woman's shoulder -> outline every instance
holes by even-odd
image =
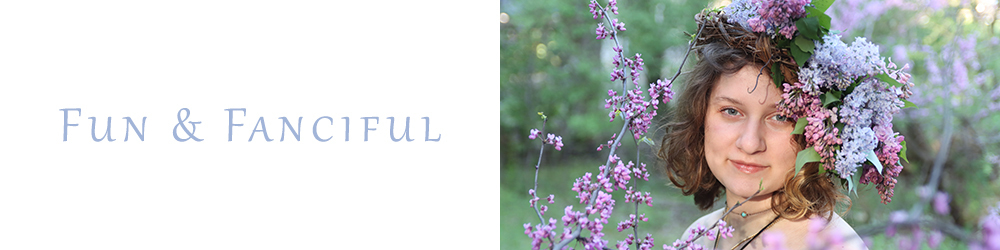
[[[868,248],[863,241],[853,228],[841,217],[837,213],[829,212],[833,214],[825,216],[820,214],[814,214],[806,218],[787,220],[783,223],[780,222],[775,225],[774,230],[783,234],[786,246],[823,246],[827,249],[863,250]],[[793,250],[802,247],[792,247]]]
[[[711,226],[716,222],[722,218],[724,208],[720,208],[712,212],[701,217],[695,221],[689,226],[685,232],[686,235],[690,230],[700,226],[707,228]]]
[[[838,213],[832,213],[830,220],[827,224],[821,231],[821,235],[826,235],[829,240],[835,241],[839,241],[843,247],[843,249],[868,249],[864,242],[854,229],[854,228],[847,223]]]

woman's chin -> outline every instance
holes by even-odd
[[[757,192],[759,188],[759,181],[751,185],[745,185],[732,189],[726,189],[733,194],[743,198],[747,198],[754,195],[756,192],[756,197],[764,196],[766,194],[770,194],[774,190],[770,190],[766,187],[758,193]]]

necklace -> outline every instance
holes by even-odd
[[[740,249],[744,249],[765,230],[774,224],[781,216],[779,215],[773,219],[764,227],[755,234],[742,240],[731,248],[731,250],[735,250],[738,246],[743,245]],[[716,238],[714,248],[718,250],[718,239],[721,238],[721,228],[720,228]],[[724,220],[728,214],[722,219]]]
[[[762,213],[766,212],[771,210],[771,208],[767,208],[767,209],[760,211],[751,213],[747,213],[746,211],[740,213],[741,218],[746,218],[746,217]]]

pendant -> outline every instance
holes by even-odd
[[[749,215],[745,212],[741,212],[740,216],[744,218]]]

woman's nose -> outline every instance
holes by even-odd
[[[736,144],[737,148],[748,154],[755,154],[766,150],[766,144],[763,138],[763,126],[758,122],[747,122],[745,125],[741,135],[737,138]]]

